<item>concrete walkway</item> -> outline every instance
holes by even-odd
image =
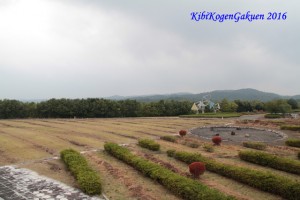
[[[34,172],[30,170],[13,166],[4,166],[0,168],[0,200],[29,200],[27,199],[36,200],[98,200],[103,200],[95,197],[90,197],[84,194],[79,190],[75,189],[55,180],[41,176]]]

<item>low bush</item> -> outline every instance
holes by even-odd
[[[265,143],[257,142],[253,142],[247,141],[249,142],[243,142],[243,146],[249,148],[260,150],[265,150],[267,146],[266,145]]]
[[[78,183],[81,190],[87,194],[90,195],[94,195],[101,194],[101,190],[102,188],[100,178],[97,172],[92,169],[88,164],[85,158],[78,152],[72,149],[67,149],[62,151],[61,151],[60,155],[62,160],[63,160],[67,167],[71,172],[74,176]]]
[[[194,178],[199,178],[201,174],[202,175],[205,172],[206,168],[205,169],[205,164],[201,162],[194,162],[189,165],[189,170],[191,174],[192,174]]]
[[[240,151],[239,154],[240,159],[245,160],[245,161],[265,166],[295,174],[300,174],[300,163],[299,161],[286,158],[284,158],[270,154],[264,152],[252,151]]]
[[[214,147],[210,144],[205,144],[204,146],[203,144],[203,149],[208,152],[214,152]]]
[[[234,199],[233,197],[227,196],[214,189],[207,187],[209,186],[204,185],[199,182],[180,175],[171,171],[171,170],[165,168],[160,165],[147,160],[138,156],[132,154],[129,150],[114,143],[108,143],[104,145],[105,151],[106,151],[113,156],[123,161],[136,169],[141,172],[145,175],[156,181],[165,187],[176,195],[184,199],[193,200],[217,200]]]
[[[138,145],[144,148],[146,148],[153,151],[158,151],[160,149],[160,145],[153,140],[149,139],[141,139],[138,141]]]
[[[265,116],[263,117],[268,118],[272,118],[270,119],[279,118],[283,118],[284,116],[280,114],[265,114]]]
[[[299,199],[300,193],[300,183],[291,179],[278,175],[273,174],[269,172],[266,172],[227,164],[220,163],[210,158],[207,158],[201,155],[202,154],[183,152],[174,152],[173,157],[190,165],[193,162],[204,162],[207,170],[221,175],[232,179],[248,185],[270,193],[279,195],[286,199],[290,200],[294,200]]]
[[[175,143],[177,139],[176,137],[172,136],[161,136],[160,139],[171,142]]]
[[[300,126],[298,125],[282,125],[280,128],[283,130],[289,130],[296,131],[300,131]]]
[[[176,151],[177,150],[172,149],[171,150],[167,150],[167,152],[166,152],[169,157],[173,157]]]
[[[300,139],[289,139],[285,141],[285,143],[287,146],[298,147],[300,148]]]
[[[198,148],[200,145],[198,143],[194,142],[188,142],[186,145],[192,148]]]
[[[239,117],[243,114],[237,113],[204,113],[202,114],[183,115],[178,116],[180,117],[185,118],[226,118]]]

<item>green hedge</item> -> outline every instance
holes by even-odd
[[[68,149],[61,151],[60,155],[62,160],[63,160],[67,167],[75,177],[82,191],[89,195],[94,195],[101,194],[101,190],[102,188],[100,178],[97,172],[92,169],[88,164],[85,158],[78,152],[72,149]]]
[[[283,130],[289,130],[296,131],[300,131],[300,126],[294,125],[282,125],[280,128]]]
[[[183,152],[175,152],[173,157],[188,164],[195,162],[204,162],[208,171],[214,172],[221,175],[232,179],[248,185],[270,193],[279,195],[286,199],[291,200],[299,200],[300,194],[300,183],[296,181],[277,175],[267,172],[260,171],[247,168],[243,167],[233,166],[235,165],[223,164],[218,162],[210,158],[207,158],[201,155],[202,154]]]
[[[267,114],[263,117],[268,118],[283,118],[284,116],[280,114]]]
[[[177,139],[176,137],[172,136],[161,136],[160,139],[171,142],[175,143]]]
[[[130,165],[147,176],[158,182],[176,195],[184,199],[193,200],[216,200],[235,199],[235,198],[227,196],[214,189],[209,188],[208,186],[204,185],[199,182],[180,175],[169,170],[157,164],[132,154],[129,150],[114,143],[108,143],[103,146],[107,152],[113,156],[121,160]]]
[[[300,140],[298,139],[289,139],[285,141],[285,144],[288,146],[296,147],[300,147]]]
[[[178,117],[187,118],[228,118],[239,117],[242,115],[239,113],[205,113],[203,114],[199,114],[185,115],[181,115]]]
[[[153,151],[158,151],[160,149],[160,145],[153,140],[149,139],[141,139],[138,141],[138,145],[144,148],[146,148]]]
[[[249,148],[260,150],[265,150],[266,148],[266,144],[259,142],[243,142],[243,146]]]
[[[239,153],[239,157],[243,160],[260,165],[265,166],[295,174],[300,174],[300,163],[299,161],[286,158],[284,158],[269,154],[264,152],[246,151],[242,151],[240,152]]]

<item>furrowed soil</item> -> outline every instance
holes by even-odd
[[[183,138],[178,137],[176,144],[159,139],[160,136],[173,135],[177,137],[178,131],[182,129],[189,130],[195,127],[224,125],[228,124],[240,126],[260,127],[276,130],[280,130],[280,125],[287,124],[298,124],[300,120],[292,119],[278,121],[264,119],[244,121],[238,118],[230,119],[212,119],[166,117],[168,118],[126,118],[104,119],[42,119],[0,120],[0,166],[13,165],[30,169],[40,174],[62,182],[73,187],[78,187],[75,180],[66,169],[59,157],[60,150],[71,148],[81,151],[95,170],[99,172],[102,180],[104,194],[110,199],[136,199],[151,200],[158,199],[173,200],[179,199],[159,184],[144,176],[133,168],[112,157],[105,152],[103,146],[107,142],[113,142],[127,146],[133,153],[168,168],[176,173],[191,178],[186,164],[168,157],[165,151],[172,149],[190,152],[197,152],[220,162],[270,172],[300,181],[300,176],[295,175],[242,161],[238,158],[238,151],[245,149],[240,143],[223,143],[219,146],[213,146],[215,152],[209,153],[202,146],[206,144],[211,144],[211,141],[202,139],[189,134]],[[216,189],[226,194],[234,196],[238,199],[249,200],[267,199],[271,200],[282,199],[281,197],[261,191],[211,172],[206,171],[197,181]],[[268,145],[266,151],[278,155],[297,160],[296,154],[300,149],[284,146],[284,141],[278,141],[277,143]],[[155,139],[161,146],[161,151],[153,152],[136,145],[139,138]],[[300,132],[282,131],[289,136],[300,139]],[[200,146],[196,148],[188,147],[190,143],[196,143]]]

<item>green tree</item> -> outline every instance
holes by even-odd
[[[280,113],[284,114],[287,113],[291,111],[291,107],[287,102],[286,100],[274,100],[266,103],[266,108],[268,112],[273,113]]]
[[[290,108],[295,109],[299,108],[298,103],[295,99],[292,98],[287,101],[287,103],[292,107]]]

